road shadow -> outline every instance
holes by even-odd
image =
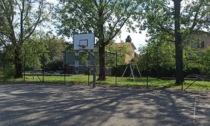
[[[16,125],[25,126],[78,126],[95,125],[99,126],[106,125],[123,125],[125,126],[130,125],[134,126],[145,125],[170,125],[174,126],[181,125],[185,126],[188,125],[210,125],[210,102],[207,100],[210,93],[203,94],[196,92],[181,92],[167,89],[163,90],[149,90],[124,87],[96,87],[94,90],[87,86],[65,85],[37,84],[19,84],[17,85],[0,85],[0,122],[0,126],[12,126]]]

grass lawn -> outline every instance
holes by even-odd
[[[36,82],[38,83],[43,82],[43,79],[44,79],[44,82],[51,83],[63,83],[65,82],[67,84],[81,84],[88,85],[88,76],[86,75],[74,75],[70,76],[46,76],[43,78],[43,76],[26,76],[25,78],[13,79],[15,78],[0,79],[0,82],[1,84],[6,83],[11,83],[30,82]],[[143,77],[144,78],[135,78],[135,82],[133,79],[134,78],[126,77],[110,77],[108,75],[106,81],[96,81],[96,85],[100,85],[119,86],[127,86],[134,87],[132,86],[139,87],[147,87],[147,78]],[[176,88],[181,89],[181,86],[175,86],[173,85],[175,81],[176,80],[164,80],[153,78],[148,78],[148,87],[159,88],[168,87],[172,88]],[[188,87],[191,83],[192,85],[188,88],[191,89],[199,89],[203,90],[210,89],[210,82],[206,81],[196,81],[196,82],[187,80],[187,81],[184,82],[184,89]],[[89,76],[89,84],[92,84],[92,76]]]

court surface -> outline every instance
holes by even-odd
[[[201,92],[183,92],[166,89],[162,90],[150,90],[134,88],[110,87],[96,87],[94,90],[87,86],[77,85],[36,84],[12,84],[8,85],[0,85],[0,126],[155,126],[179,126],[210,125],[210,92],[205,91]]]

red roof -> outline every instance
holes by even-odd
[[[117,46],[115,47],[121,47],[126,44],[131,44],[131,45],[134,49],[135,51],[136,49],[135,45],[131,42],[131,43],[126,42],[124,43],[113,43]]]

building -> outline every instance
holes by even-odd
[[[128,51],[125,55],[125,64],[129,64],[131,61],[135,59],[137,55],[135,51],[136,49],[135,45],[134,45],[130,36],[128,35],[126,39],[125,38],[125,42],[114,43],[115,46],[118,47],[126,46],[127,47],[127,51]]]
[[[202,31],[197,31],[193,32],[191,35],[190,34],[187,38],[188,43],[190,40],[190,44],[191,44],[193,48],[208,48],[206,47],[210,46],[210,33]]]

